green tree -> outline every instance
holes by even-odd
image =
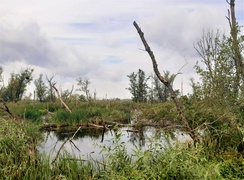
[[[26,90],[27,85],[32,81],[33,77],[32,72],[33,74],[34,69],[26,68],[28,69],[23,70],[18,74],[12,73],[7,87],[3,89],[2,97],[4,101],[13,101],[17,102],[17,101],[21,100],[21,99],[23,95]]]
[[[129,75],[126,76],[129,78],[130,84],[129,83],[130,87],[125,89],[129,90],[132,95],[132,100],[136,102],[137,100],[137,74],[134,72]]]
[[[89,86],[91,83],[88,78],[84,77],[86,78],[81,78],[81,77],[77,79],[78,84],[77,82],[77,84],[79,87],[77,90],[85,93],[86,97],[86,100],[90,100],[91,96],[90,93]]]
[[[130,82],[130,87],[126,89],[128,89],[131,92],[132,96],[132,100],[136,102],[145,102],[147,100],[148,92],[149,86],[148,88],[147,82],[149,78],[150,77],[146,77],[145,72],[143,70],[139,69],[137,74],[135,73],[134,72],[126,76],[129,78]]]
[[[170,100],[170,93],[168,89],[163,83],[159,81],[158,77],[155,74],[153,77],[153,86],[154,84],[153,89],[154,93],[153,93],[155,97],[154,98],[163,102]],[[170,72],[169,71],[165,71],[163,76],[165,77],[165,78],[171,85],[173,88],[173,84],[175,79],[177,75],[178,74],[170,74]],[[176,94],[179,94],[179,90],[175,90]]]
[[[204,97],[216,98],[222,101],[234,103],[243,95],[244,91],[244,62],[243,58],[244,48],[244,36],[240,35],[240,27],[239,27],[235,17],[235,0],[231,0],[226,2],[230,5],[230,10],[227,17],[230,27],[230,36],[222,35],[217,31],[216,33],[212,32],[203,33],[202,37],[198,41],[195,48],[199,55],[201,59],[202,64],[198,63],[195,67],[198,74],[199,74],[202,81],[201,84],[203,96]]]
[[[200,57],[201,63],[197,63],[195,67],[197,73],[200,77],[200,82],[191,81],[193,89],[193,94],[188,102],[192,101],[190,105],[186,110],[191,121],[191,125],[195,127],[200,125],[206,127],[206,137],[204,137],[204,141],[207,145],[212,143],[214,151],[221,150],[226,150],[231,148],[243,150],[243,111],[244,77],[243,73],[244,71],[243,63],[244,45],[244,36],[240,35],[239,28],[235,20],[234,0],[230,0],[229,6],[230,4],[231,14],[228,10],[228,18],[231,32],[229,37],[220,33],[219,31],[214,32],[210,31],[206,33],[204,31],[201,38],[197,42],[195,48]]]
[[[47,87],[44,82],[43,78],[43,74],[40,74],[38,80],[37,78],[34,82],[36,88],[35,89],[37,98],[40,102],[44,102],[46,99],[47,91]]]
[[[215,98],[220,101],[231,102],[235,102],[243,92],[243,81],[241,76],[241,72],[238,73],[238,66],[235,66],[235,55],[233,51],[232,41],[230,37],[226,37],[225,35],[220,35],[219,31],[215,32],[217,33],[211,32],[203,33],[202,37],[195,46],[195,48],[199,55],[202,63],[196,63],[195,68],[197,73],[200,77],[202,82],[201,83],[201,90],[203,98]],[[239,43],[243,43],[244,41],[240,39]]]

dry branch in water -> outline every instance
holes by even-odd
[[[81,128],[80,126],[73,135],[72,137],[66,139],[60,147],[56,155],[51,164],[53,164],[57,159],[61,151],[61,150],[68,141],[69,141],[79,150],[75,144],[74,144],[72,140]]]
[[[154,71],[158,78],[168,89],[170,93],[172,99],[175,105],[179,115],[182,121],[186,127],[186,128],[194,142],[194,145],[197,141],[198,143],[198,137],[196,133],[190,126],[185,117],[183,112],[182,107],[171,85],[161,74],[158,69],[158,67],[157,62],[153,53],[147,42],[144,37],[144,33],[141,30],[141,29],[135,21],[134,20],[133,24],[137,30],[138,33],[141,39],[143,44],[144,44],[145,49],[148,53],[152,61]]]

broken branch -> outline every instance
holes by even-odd
[[[138,33],[141,39],[143,44],[144,44],[145,49],[148,53],[151,58],[153,66],[154,71],[160,81],[168,88],[169,92],[170,92],[171,98],[175,104],[177,110],[180,117],[182,121],[186,127],[190,135],[194,142],[194,145],[198,140],[198,139],[197,135],[190,126],[187,121],[185,117],[180,103],[177,98],[176,94],[171,85],[161,74],[158,69],[157,61],[156,60],[152,50],[151,49],[148,44],[144,37],[144,33],[141,30],[141,29],[135,21],[134,20],[133,24],[137,30]]]
[[[72,111],[70,109],[62,99],[59,93],[59,92],[55,86],[55,82],[54,84],[52,84],[53,89],[55,90],[57,94],[59,99],[61,102],[70,113],[72,113]]]

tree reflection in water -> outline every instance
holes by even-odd
[[[95,159],[99,159],[102,158],[101,150],[102,150],[101,146],[113,146],[111,139],[115,137],[115,133],[113,130],[89,128],[83,128],[78,131],[72,140],[72,142],[67,142],[62,149],[62,152],[68,151],[71,155],[85,159],[89,159],[89,155],[90,156]],[[165,138],[167,138],[168,132],[166,134],[162,129],[158,129],[153,127],[148,127],[144,126],[145,127],[125,127],[118,129],[121,133],[120,141],[125,143],[128,154],[131,154],[136,147],[140,147],[145,150],[145,149],[149,148],[151,142],[153,141],[167,146],[169,140]],[[39,152],[42,153],[50,154],[51,157],[55,156],[58,151],[64,142],[69,138],[71,138],[77,129],[66,128],[58,131],[44,132],[44,136],[45,136],[44,140],[38,148]],[[183,133],[175,133],[176,137]],[[170,141],[174,139],[170,134]]]

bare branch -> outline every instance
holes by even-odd
[[[53,164],[57,159],[62,149],[67,142],[70,141],[73,143],[72,140],[81,128],[80,126],[73,135],[72,137],[66,139],[60,147],[56,155],[51,164]]]
[[[72,113],[72,111],[70,109],[62,99],[59,92],[55,86],[56,83],[55,83],[53,84],[52,85],[53,89],[55,90],[57,94],[59,99],[61,102],[70,113]]]
[[[187,61],[178,71],[175,75],[176,76],[183,73],[179,72],[189,63]]]
[[[158,69],[157,61],[156,60],[154,55],[146,41],[144,37],[144,33],[141,30],[136,22],[134,20],[133,24],[137,30],[139,35],[141,39],[143,44],[144,44],[145,49],[148,53],[151,58],[155,74],[156,74],[159,79],[168,89],[171,95],[171,98],[175,104],[177,110],[180,117],[182,121],[186,127],[190,135],[194,142],[194,145],[197,141],[198,143],[198,137],[196,132],[194,132],[188,123],[184,115],[181,105],[176,96],[175,92],[172,87],[170,83],[161,75]]]

